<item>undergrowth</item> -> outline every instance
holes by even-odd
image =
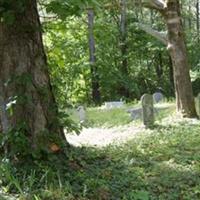
[[[167,124],[161,123],[148,133],[142,133],[132,141],[120,146],[110,146],[104,149],[84,148],[71,148],[68,153],[68,157],[66,160],[54,154],[50,155],[46,161],[40,160],[31,160],[18,163],[10,162],[9,160],[1,158],[0,171],[0,183],[1,187],[0,194],[3,193],[8,200],[11,196],[15,199],[28,200],[179,200],[200,200],[200,123],[187,122],[174,124],[175,123]]]

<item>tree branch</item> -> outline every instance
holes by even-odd
[[[146,32],[147,33],[160,41],[165,45],[169,44],[168,43],[167,38],[167,34],[163,32],[160,32],[151,28],[150,26],[138,23],[137,26],[138,27],[142,30]]]
[[[163,11],[165,9],[166,5],[164,1],[162,0],[142,0],[142,6],[153,9],[160,10],[158,11]]]

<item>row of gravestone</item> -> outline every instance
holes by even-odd
[[[140,119],[145,117],[146,116],[142,117],[144,115],[143,112],[143,107],[138,107],[136,108],[130,109],[126,112],[130,113],[132,121],[133,120]],[[158,103],[162,101],[163,101],[164,97],[162,93],[158,92],[154,93],[152,96],[151,94],[151,98],[153,102],[154,103]],[[146,98],[143,98],[147,95],[144,94],[141,98],[141,104],[143,104],[143,102],[144,102]],[[154,107],[153,110],[155,111]]]
[[[124,106],[124,102],[121,100],[119,101],[115,101],[105,102],[104,106],[102,107],[105,109],[120,108]],[[157,92],[153,94],[153,99],[154,103],[158,103],[162,101],[164,98],[163,94],[159,92]]]
[[[153,126],[154,122],[154,108],[153,103],[155,100],[152,95],[146,94],[144,94],[141,99],[142,109],[143,122],[145,126],[145,127],[149,128]],[[195,104],[198,117],[200,118],[200,92],[197,97],[195,99]]]
[[[153,126],[154,122],[154,111],[155,113],[154,107],[154,103],[157,103],[163,100],[164,98],[165,97],[161,94],[163,93],[155,93],[152,95],[148,94],[144,94],[141,98],[141,103],[142,107],[129,110],[128,111],[130,114],[131,112],[131,117],[133,120],[141,117],[142,115],[143,123],[146,128],[150,128]],[[78,109],[77,109],[80,122],[84,122],[86,117],[86,113],[84,108],[83,106],[79,106]],[[195,99],[196,108],[199,118],[200,116],[200,92],[199,94]],[[119,106],[119,104],[115,104],[117,103],[113,104],[112,105],[112,106],[115,105]],[[111,104],[110,102],[109,107],[110,109]],[[120,105],[121,106],[121,103]]]
[[[141,97],[141,100],[142,108],[138,108],[127,111],[131,113],[132,120],[133,119],[137,119],[135,118],[142,114],[143,118],[143,122],[146,127],[149,127],[153,125],[154,121],[154,111],[153,102],[157,103],[163,100],[163,96],[162,93],[154,93],[153,95],[145,94]],[[86,114],[85,110],[83,106],[79,106],[77,109],[78,116],[81,123],[83,123],[84,122],[86,118]],[[107,109],[108,109],[112,108],[116,106],[118,108],[123,106],[122,101],[118,102],[106,102],[105,105]]]

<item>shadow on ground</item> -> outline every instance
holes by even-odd
[[[51,158],[50,162],[37,161],[34,166],[38,167],[34,169],[32,165],[12,167],[11,171],[14,178],[9,180],[16,182],[9,185],[9,191],[18,191],[18,186],[22,193],[28,195],[23,199],[32,200],[92,200],[180,200],[200,200],[200,128],[199,124],[193,124],[185,123],[174,126],[157,126],[151,133],[142,135],[136,139],[122,146],[111,146],[100,150],[92,148],[76,148],[72,147],[67,153],[68,159],[66,160],[59,159],[55,156]],[[6,180],[1,183],[4,188]]]
[[[98,150],[93,149],[81,148],[75,150],[74,159],[68,165],[71,170],[70,177],[65,177],[69,180],[71,176],[75,178],[70,182],[73,193],[76,197],[76,199],[81,199],[84,197],[87,199],[112,200],[123,199],[128,200],[165,199],[169,200],[182,199],[200,199],[200,157],[199,153],[200,149],[200,129],[199,125],[176,126],[178,127],[168,126],[160,126],[153,131],[155,132],[146,137],[142,137],[136,141],[129,142],[124,147],[109,147],[103,150]]]

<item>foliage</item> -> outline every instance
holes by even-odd
[[[98,5],[99,5],[98,1],[94,0],[75,0],[77,1],[69,0],[58,0],[60,1],[54,0],[50,0],[49,2],[45,3],[45,6],[48,13],[52,13],[56,14],[59,18],[64,19],[69,16],[75,15],[76,16],[80,16],[83,10],[87,9],[87,7],[94,7]]]
[[[138,13],[134,12],[134,8],[130,6],[127,15],[127,44],[128,76],[125,76],[120,70],[123,57],[120,47],[121,46],[120,35],[120,9],[113,2],[105,8],[99,6],[95,13],[94,33],[96,46],[96,63],[100,79],[100,85],[102,101],[114,100],[118,100],[122,97],[119,91],[120,85],[124,85],[130,92],[130,98],[126,100],[140,99],[141,95],[146,92],[156,92],[158,88],[162,88],[164,93],[167,97],[173,96],[173,84],[170,79],[171,73],[169,66],[169,56],[164,47],[159,42],[147,35],[136,27],[135,22],[139,21]],[[69,16],[63,21],[60,20],[44,22],[44,26],[46,31],[45,38],[45,42],[47,49],[52,79],[57,98],[61,105],[66,105],[66,102],[73,104],[92,104],[91,93],[91,77],[89,61],[88,32],[86,10],[82,9],[80,16]],[[155,16],[155,26],[163,27],[159,20],[156,24],[158,16]],[[149,14],[147,11],[145,11],[148,16]]]
[[[175,124],[180,119],[174,118],[168,124],[162,123],[164,117],[173,114],[173,110],[164,110],[157,116],[154,130],[142,133],[135,139],[122,146],[113,146],[103,149],[94,149],[85,147],[79,148],[68,147],[68,151],[51,152],[43,147],[42,142],[36,152],[30,151],[32,143],[27,135],[26,126],[22,123],[15,130],[11,130],[6,134],[0,134],[0,160],[0,198],[11,195],[18,199],[37,200],[43,199],[54,200],[70,199],[75,200],[97,199],[101,200],[114,199],[130,200],[167,199],[195,199],[200,199],[200,158],[199,154],[200,130],[199,122],[185,121]],[[120,84],[130,91],[130,96],[127,101],[132,101],[140,98],[142,94],[147,92],[151,93],[161,89],[165,96],[169,98],[174,97],[172,64],[166,49],[162,44],[142,31],[135,25],[139,22],[150,24],[154,28],[161,31],[165,29],[160,15],[145,9],[136,9],[133,1],[127,1],[127,31],[126,36],[127,54],[123,55],[121,51],[122,44],[120,28],[120,17],[121,11],[119,1],[71,0],[40,0],[41,11],[46,15],[42,21],[45,34],[44,39],[47,53],[52,84],[60,112],[55,124],[60,124],[69,131],[79,131],[80,127],[72,121],[64,111],[78,104],[92,105],[91,90],[91,75],[88,50],[87,8],[93,7],[95,15],[94,33],[96,48],[96,65],[98,69],[102,101],[118,100],[123,98],[120,93]],[[199,40],[198,19],[194,12],[195,6],[189,0],[181,2],[184,27],[186,35],[188,52],[191,65],[191,72],[195,96],[199,91]],[[88,118],[84,126],[118,126],[130,123],[130,115],[124,111],[128,108],[107,111],[89,108],[87,112]],[[0,0],[0,21],[12,25],[18,15],[24,12],[25,0]],[[24,74],[20,77],[14,76],[12,81],[16,82],[16,86],[23,84],[27,87],[31,80],[29,74]],[[121,70],[123,58],[127,58],[128,66],[128,74],[124,75]],[[19,89],[16,101],[23,103],[28,100]],[[44,132],[41,136],[44,143],[55,141],[49,135]],[[9,155],[3,154],[6,142],[11,150]],[[46,96],[43,87],[39,92]],[[8,110],[12,116],[12,104]],[[9,102],[15,102],[15,96]]]
[[[73,104],[92,104],[91,93],[91,76],[89,64],[88,30],[87,23],[87,6],[94,7],[95,13],[94,34],[96,46],[96,63],[100,79],[100,86],[102,101],[115,100],[122,98],[118,88],[122,85],[130,91],[130,97],[126,100],[140,99],[141,95],[147,92],[153,93],[161,88],[166,97],[174,97],[173,74],[172,65],[170,57],[166,49],[160,42],[148,35],[137,27],[137,22],[148,24],[158,31],[165,31],[165,27],[159,14],[148,9],[137,9],[132,2],[127,1],[127,36],[126,40],[127,50],[128,71],[128,75],[124,76],[120,71],[121,64],[124,57],[121,53],[120,18],[120,6],[118,1],[108,1],[92,3],[87,1],[70,3],[63,0],[61,4],[76,8],[79,14],[73,14],[77,11],[68,12],[67,8],[64,8],[67,14],[62,21],[58,20],[45,23],[46,36],[45,37],[53,83],[59,95],[58,101],[60,105],[64,105],[63,101]],[[197,29],[195,20],[197,20],[195,11],[195,5],[188,1],[182,1],[182,13],[187,42],[187,44],[192,73],[195,74],[195,81],[193,78],[193,89],[196,96],[199,91],[198,85],[199,81],[199,57],[197,52],[199,52],[199,34]],[[188,10],[190,6],[190,4],[192,9]],[[58,14],[59,12],[53,11]]]
[[[1,0],[0,3],[0,16],[1,22],[3,21],[8,24],[11,25],[13,24],[16,18],[16,15],[21,13],[23,12],[26,5],[26,0]]]
[[[97,199],[122,199],[126,200],[165,199],[192,199],[196,200],[200,198],[200,190],[199,186],[200,180],[200,172],[199,168],[200,162],[199,152],[200,150],[199,145],[200,139],[199,134],[200,130],[199,122],[187,121],[182,121],[178,118],[168,117],[161,120],[157,127],[149,132],[141,133],[138,137],[122,146],[111,146],[103,149],[83,148],[72,148],[68,153],[68,159],[65,160],[57,155],[50,155],[48,161],[37,160],[23,163],[13,163],[3,158],[0,167],[0,172],[1,188],[4,193],[14,193],[19,195],[23,199],[55,199],[63,200],[66,199],[76,200]]]

